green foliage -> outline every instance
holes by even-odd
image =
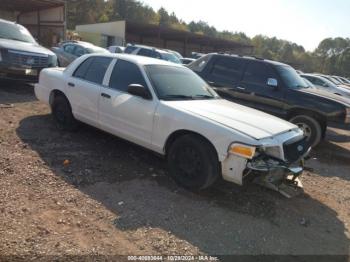
[[[267,59],[275,60],[290,64],[296,68],[306,72],[318,72],[328,74],[333,74],[346,76],[350,76],[350,39],[338,38],[328,38],[323,40],[314,52],[308,52],[301,46],[288,41],[266,36],[260,35],[251,38],[242,32],[218,31],[215,27],[211,26],[205,21],[193,21],[188,24],[177,17],[175,13],[170,14],[164,7],[160,8],[157,12],[150,7],[136,0],[69,0],[68,4],[67,17],[69,29],[74,29],[77,24],[83,24],[112,21],[124,19],[141,23],[146,23],[155,24],[179,30],[188,31],[198,34],[221,38],[255,46],[254,55]]]

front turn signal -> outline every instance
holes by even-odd
[[[256,151],[256,147],[252,146],[245,145],[241,144],[233,144],[230,146],[229,153],[230,153],[244,158],[251,159],[254,157]]]

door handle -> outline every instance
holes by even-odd
[[[111,97],[111,96],[105,93],[101,93],[101,96],[105,98],[110,99]]]
[[[73,87],[75,87],[75,84],[70,82],[69,81],[68,86]]]
[[[239,86],[238,85],[237,89],[243,90],[247,89],[246,88]]]

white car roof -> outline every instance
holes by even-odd
[[[129,54],[114,54],[110,53],[112,54],[92,54],[87,56],[91,56],[109,57],[113,58],[122,59],[136,64],[144,66],[145,65],[164,65],[176,67],[183,67],[182,65],[178,64],[177,64],[163,60],[141,56]]]

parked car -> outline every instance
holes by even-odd
[[[338,86],[342,85],[342,83],[340,81],[333,77],[332,76],[319,74],[319,76],[323,77],[327,79]]]
[[[141,45],[130,45],[130,44],[126,47],[125,52],[126,54],[130,54],[142,56],[159,59],[175,63],[177,64],[181,64],[181,62],[179,58],[175,55],[174,54],[164,50],[160,49],[155,49],[157,48]]]
[[[337,85],[325,78],[320,76],[309,74],[302,74],[301,77],[308,79],[312,84],[318,88],[328,92],[330,92],[337,95],[344,96],[350,98],[350,90]]]
[[[195,61],[197,59],[189,58],[184,58],[180,59],[182,64],[185,65],[187,65]]]
[[[53,47],[52,50],[57,56],[58,58],[58,65],[61,67],[66,67],[76,59],[81,56],[86,54],[101,53],[109,53],[109,51],[103,48],[99,47],[87,42],[79,41],[67,41],[60,43],[58,47]]]
[[[110,46],[109,48],[108,46],[108,51],[112,53],[124,53],[125,49],[125,47],[121,46]]]
[[[168,62],[145,57],[120,54],[100,55],[85,55],[75,61],[68,68],[49,69],[42,71],[39,82],[35,87],[35,93],[38,99],[50,105],[54,119],[61,128],[69,130],[75,129],[79,121],[86,123],[149,149],[166,157],[168,161],[170,173],[177,182],[190,189],[203,189],[209,187],[220,177],[232,182],[242,185],[246,177],[254,176],[259,183],[279,191],[287,196],[291,196],[290,185],[296,186],[298,177],[303,169],[299,162],[309,151],[301,130],[295,125],[267,114],[222,99],[199,77],[188,68]],[[294,175],[293,180],[288,179],[288,175]]]
[[[205,54],[196,52],[192,52],[191,56],[192,54],[192,57],[190,58],[197,59],[198,59],[204,56],[205,56]]]
[[[55,54],[49,50],[39,45],[26,28],[21,25],[6,20],[0,19],[0,79],[8,79],[25,81],[30,82],[37,82],[40,71],[44,68],[57,66],[57,58]]]
[[[343,79],[343,83],[350,85],[350,80],[344,77],[339,77],[342,81]]]
[[[337,79],[342,85],[346,85],[348,88],[350,85],[350,81],[342,77],[337,76],[333,76],[333,78]]]
[[[229,100],[270,113],[296,124],[303,130],[309,144],[315,146],[319,143],[324,136],[328,125],[331,122],[350,123],[350,103],[348,99],[324,91],[311,88],[306,84],[292,67],[278,62],[249,57],[215,54],[210,54],[201,58],[188,66],[197,73],[211,85],[223,97]]]
[[[181,59],[179,60],[183,59],[183,56],[178,52],[173,50],[167,49],[163,49],[166,51],[173,54],[179,59]]]

